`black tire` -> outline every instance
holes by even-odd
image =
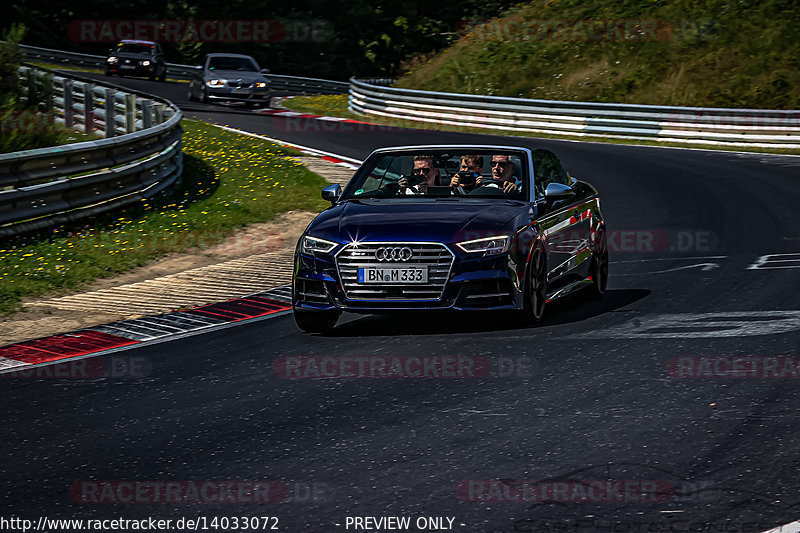
[[[192,91],[191,84],[190,84],[187,90],[187,96],[189,101],[192,102],[197,101],[197,98],[195,98]]]
[[[150,81],[155,81],[156,79],[156,75],[154,71],[153,73],[148,75],[148,77]]]
[[[166,69],[164,69],[161,74],[161,75],[158,76],[158,81],[163,83],[166,79]]]
[[[301,330],[307,333],[327,334],[332,332],[339,318],[341,313],[336,311],[304,311],[295,309],[293,313],[296,324]]]
[[[526,281],[525,291],[524,312],[527,320],[532,323],[537,323],[541,321],[544,315],[544,311],[547,297],[547,261],[544,247],[538,242],[534,247],[528,267],[528,273]]]
[[[209,97],[206,89],[204,87],[201,91],[200,101],[205,104],[209,104]]]
[[[106,71],[105,74],[105,76],[110,77],[114,76],[114,73],[110,71]]]
[[[588,289],[587,293],[591,299],[600,299],[606,291],[608,276],[608,248],[606,232],[604,225],[595,232],[595,246],[592,252],[590,268],[590,275],[592,278],[592,284]]]

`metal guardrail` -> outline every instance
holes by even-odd
[[[800,111],[685,107],[538,100],[413,90],[381,86],[351,78],[349,105],[351,111],[368,115],[375,115],[412,122],[408,127],[421,127],[420,123],[444,124],[464,127],[586,137],[605,137],[624,140],[664,141],[705,145],[745,146],[800,149]]]
[[[183,167],[181,145],[181,111],[169,101],[120,87],[97,84],[95,80],[73,76],[55,75],[51,72],[24,66],[19,69],[21,83],[49,87],[48,104],[57,122],[90,133],[103,134],[105,139],[4,154],[0,154],[0,237],[36,230],[114,209],[155,195],[180,179]]]
[[[272,90],[300,94],[347,94],[349,90],[349,83],[341,81],[334,81],[321,79],[269,74],[267,76],[271,83]],[[76,53],[25,45],[20,45],[20,49],[24,52],[26,62],[38,61],[56,65],[68,65],[104,69],[106,65],[106,56]],[[167,77],[180,80],[189,80],[194,72],[198,71],[199,67],[190,65],[167,63]]]

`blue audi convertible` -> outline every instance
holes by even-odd
[[[532,323],[541,320],[547,302],[578,290],[597,298],[605,292],[608,274],[608,253],[606,232],[596,188],[569,175],[552,151],[505,146],[438,145],[393,147],[376,150],[364,162],[343,190],[338,184],[324,188],[321,196],[333,204],[310,223],[296,247],[293,276],[293,299],[295,323],[305,332],[330,333],[343,311],[358,313],[389,313],[412,310],[516,310]]]

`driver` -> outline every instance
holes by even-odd
[[[502,191],[507,194],[518,191],[521,186],[521,181],[514,176],[515,168],[515,164],[510,159],[509,155],[493,155],[491,163],[492,179],[502,182]],[[480,184],[483,178],[479,177],[476,182]]]
[[[423,180],[419,183],[410,187],[408,177],[402,177],[397,183],[399,189],[397,194],[401,195],[426,194],[429,186],[434,186],[439,184],[440,180],[439,170],[434,163],[434,157],[430,155],[418,155],[414,157],[414,165],[412,172],[415,178]]]

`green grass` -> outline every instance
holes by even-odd
[[[726,0],[539,0],[512,9],[501,18],[476,26],[440,54],[408,63],[398,87],[463,93],[564,100],[717,107],[780,109],[800,109],[800,8],[790,0],[765,0],[761,2],[733,2]],[[553,29],[558,23],[563,24],[557,32]]]
[[[35,149],[99,139],[101,136],[94,134],[88,134],[74,130],[65,128],[54,122],[52,114],[28,110],[7,110],[0,110],[0,153],[8,153],[18,151]]]
[[[320,211],[329,205],[321,199],[320,190],[328,183],[292,158],[297,152],[260,139],[224,130],[206,123],[183,120],[184,171],[181,184],[168,195],[142,201],[138,205],[33,234],[0,241],[0,314],[7,314],[19,310],[21,298],[60,293],[76,289],[94,280],[124,272],[170,253],[211,246],[224,240],[237,228],[250,223],[267,221],[280,213],[292,210]]]
[[[491,134],[509,136],[575,140],[585,142],[598,142],[616,144],[650,146],[661,146],[728,151],[736,151],[779,154],[800,154],[799,149],[747,147],[668,142],[664,141],[630,140],[600,136],[578,136],[535,133],[467,127],[406,120],[394,119],[371,115],[366,116],[351,112],[347,108],[348,95],[297,96],[282,101],[283,105],[288,108],[299,112],[352,119],[378,124],[391,128],[413,128],[429,130],[454,131],[468,133]]]

